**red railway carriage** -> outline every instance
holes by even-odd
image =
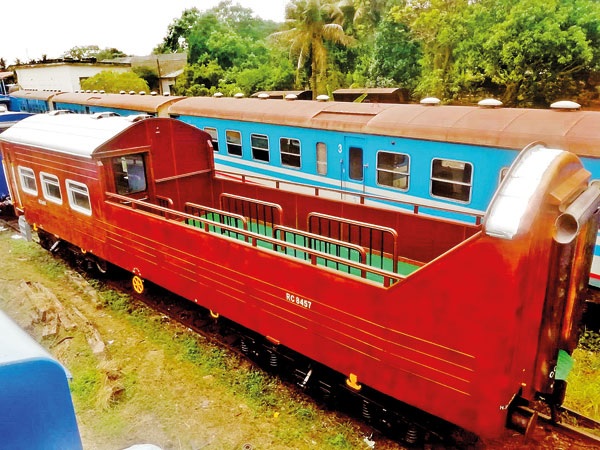
[[[401,212],[268,188],[214,177],[210,137],[200,130],[171,119],[129,120],[121,117],[59,116],[41,115],[23,120],[0,137],[0,143],[17,209],[37,229],[42,244],[52,249],[65,245],[85,250],[85,257],[102,265],[106,260],[132,272],[135,288],[141,292],[145,278],[265,336],[273,345],[288,348],[345,375],[348,389],[371,388],[486,437],[497,436],[505,427],[508,406],[517,395],[530,400],[540,395],[559,403],[564,380],[555,378],[557,362],[573,351],[595,241],[599,192],[574,154],[537,146],[522,152],[497,193],[481,225],[470,225]]]

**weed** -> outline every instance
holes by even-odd
[[[99,371],[92,367],[91,367],[78,373],[76,377],[74,377],[70,385],[71,391],[74,397],[81,402],[85,404],[89,403],[93,399],[100,388],[101,384],[101,377]]]
[[[128,313],[130,312],[130,296],[126,294],[123,294],[113,290],[103,289],[99,291],[99,296],[104,306],[109,308],[115,312]]]
[[[579,348],[596,352],[600,352],[600,333],[589,330],[585,330],[581,335],[579,341]]]
[[[353,447],[352,446],[346,437],[345,434],[339,433],[337,433],[331,437],[327,440],[328,444],[332,446],[332,448],[347,449],[352,449]]]
[[[315,417],[315,413],[314,409],[309,408],[301,406],[296,409],[295,413],[298,418],[306,420],[313,420]]]

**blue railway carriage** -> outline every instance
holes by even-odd
[[[18,90],[10,94],[10,105],[9,109],[13,111],[22,111],[32,113],[45,113],[52,110],[51,103],[51,99],[60,91],[49,90],[51,91],[43,90]]]
[[[18,450],[81,450],[82,446],[68,383],[69,375],[63,366],[6,315],[0,310],[0,448]]]

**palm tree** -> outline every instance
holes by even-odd
[[[349,46],[353,39],[345,33],[341,25],[343,15],[335,0],[291,0],[286,7],[286,22],[290,28],[273,34],[272,37],[286,43],[290,46],[290,54],[297,59],[297,80],[302,69],[309,60],[311,67],[310,83],[314,99],[317,95],[319,75],[323,74],[327,67],[327,50],[325,42],[329,41]]]

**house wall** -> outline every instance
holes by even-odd
[[[52,90],[70,92],[81,89],[80,80],[91,77],[105,70],[110,70],[118,72],[125,72],[130,71],[130,64],[116,64],[96,63],[92,64],[74,63],[52,63],[50,64],[28,65],[15,66],[14,70],[17,75],[18,82],[22,89]]]

